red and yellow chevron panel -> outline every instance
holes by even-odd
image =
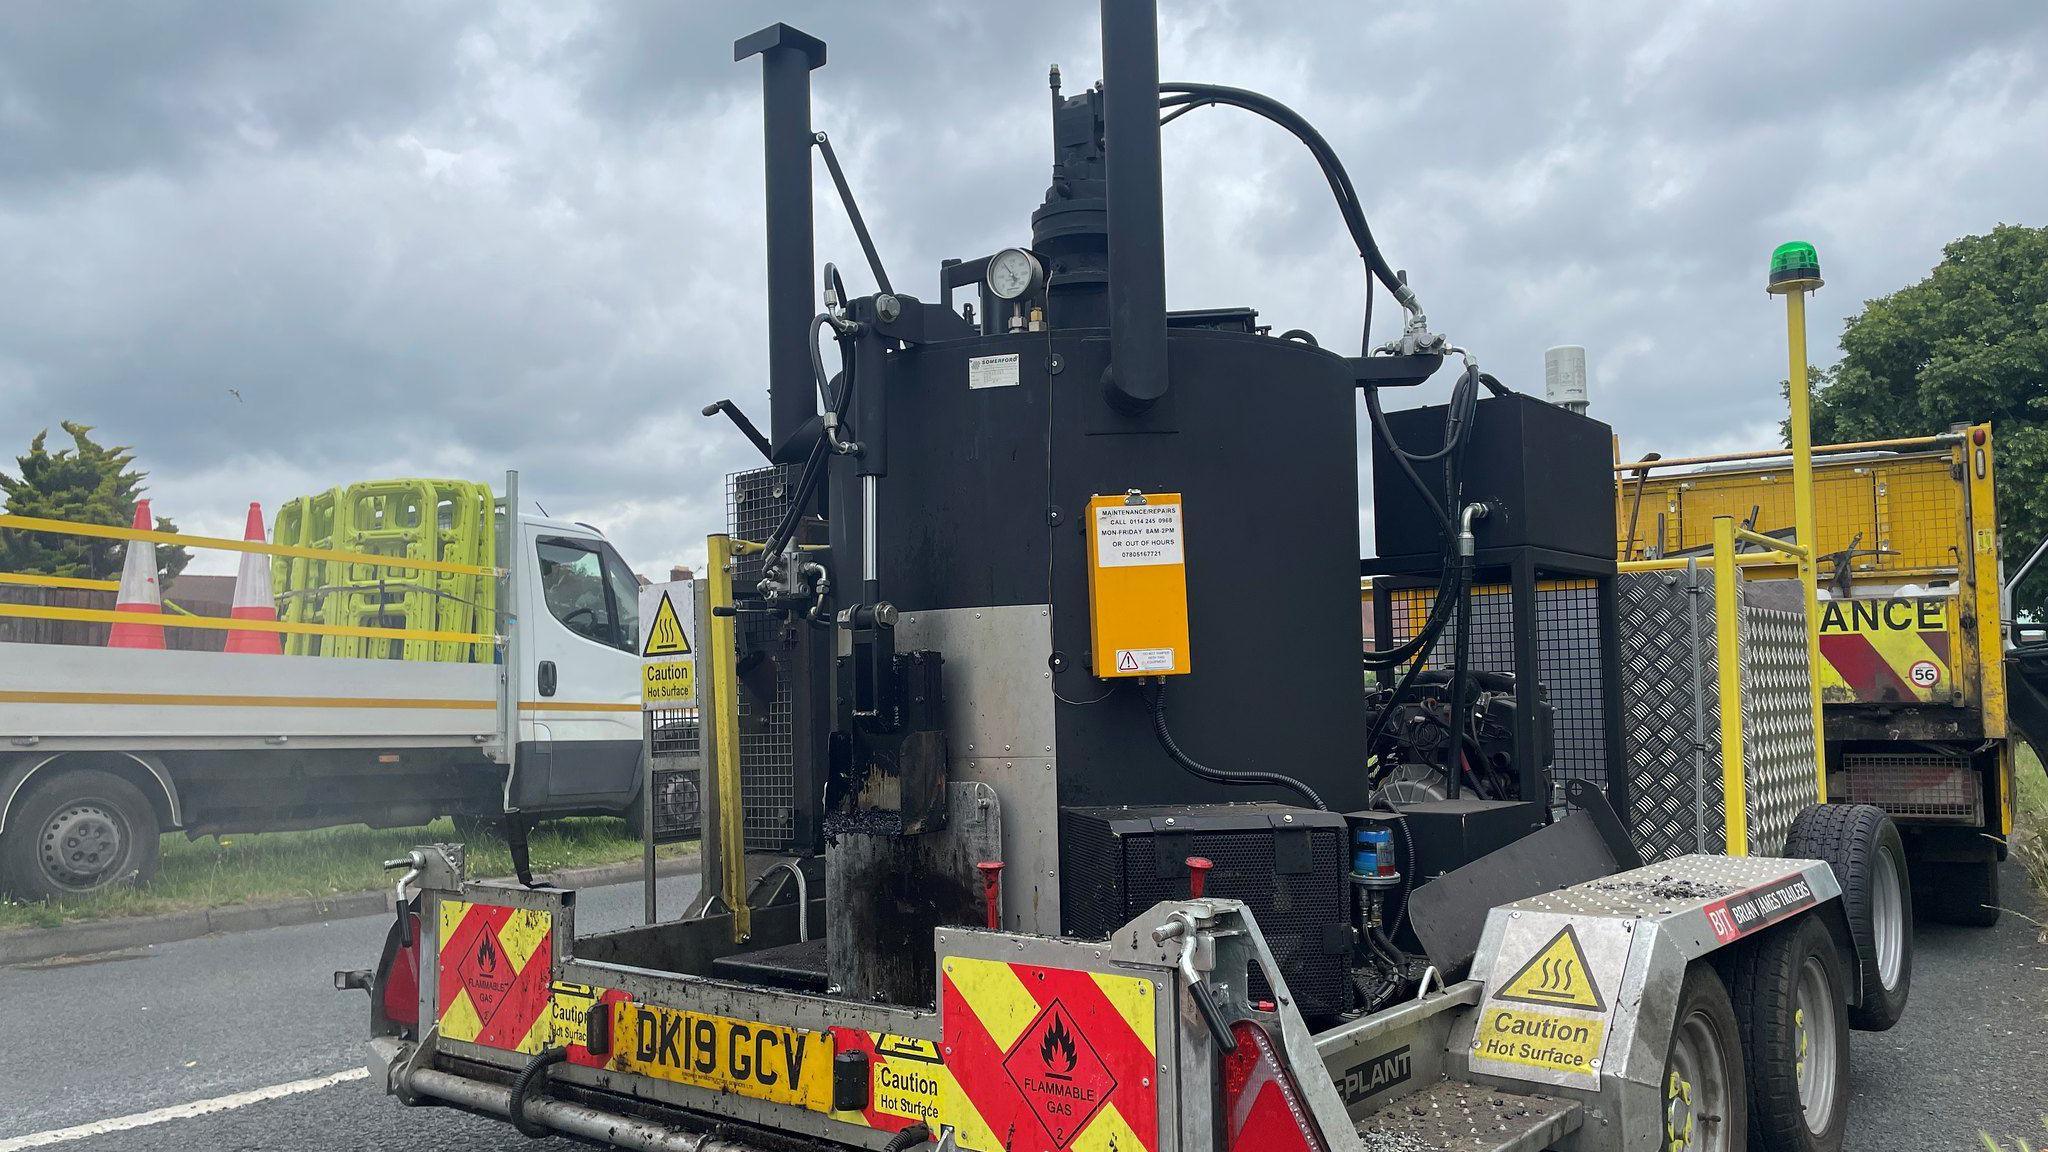
[[[598,989],[552,981],[552,916],[549,912],[451,900],[439,903],[439,974],[436,1010],[442,1037],[525,1054],[537,1053],[550,1046],[582,1046],[587,1041],[587,1013],[606,994]]]
[[[1820,671],[1823,700],[1829,703],[1912,703],[1945,702],[1960,688],[1954,681],[1951,640],[1954,624],[1954,599],[1949,597],[1865,597],[1822,601],[1819,644],[1824,665]]]
[[[940,1119],[954,1127],[958,1146],[977,1152],[1149,1152],[1159,1146],[1157,986],[1149,979],[951,956],[944,961],[940,987],[941,1049],[952,1076],[942,1089]]]

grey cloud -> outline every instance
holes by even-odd
[[[720,518],[723,473],[752,464],[744,444],[695,410],[721,395],[763,409],[758,68],[730,62],[732,39],[779,18],[829,40],[831,63],[816,75],[815,122],[833,135],[899,287],[929,295],[938,261],[1024,240],[1047,177],[1045,65],[1059,61],[1072,91],[1098,76],[1093,3],[697,3],[483,4],[0,6],[0,450],[63,418],[83,418],[140,448],[170,515],[232,531],[239,502],[392,473],[490,475],[514,466],[548,509],[605,525],[644,569],[692,557]],[[1595,406],[1636,447],[1676,451],[1770,435],[1783,361],[1781,319],[1759,288],[1769,246],[1796,233],[1821,244],[1831,283],[1814,311],[1816,356],[1832,349],[1833,317],[1922,273],[1951,236],[2037,215],[2048,166],[2048,12],[2024,0],[1971,4],[1443,4],[1163,2],[1164,74],[1269,90],[1315,121],[1347,160],[1386,249],[1413,273],[1435,320],[1512,383],[1534,387],[1544,346],[1582,341],[1593,355]],[[1361,275],[1314,168],[1291,139],[1241,113],[1207,109],[1167,129],[1169,285],[1176,306],[1246,303],[1343,348],[1356,341]],[[820,179],[818,252],[867,282],[836,202]]]

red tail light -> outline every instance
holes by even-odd
[[[1263,1028],[1248,1020],[1232,1024],[1232,1033],[1238,1044],[1223,1060],[1223,1087],[1227,1148],[1232,1152],[1328,1152],[1306,1107]]]
[[[397,926],[393,925],[393,934],[387,945],[387,961],[378,977],[379,1000],[386,1018],[403,1033],[409,1035],[415,1031],[419,1015],[419,951],[420,923],[417,914],[408,912],[404,944],[396,936]]]

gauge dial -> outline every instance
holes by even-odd
[[[1022,248],[1009,248],[998,253],[990,259],[986,278],[989,289],[997,298],[1007,301],[1019,299],[1042,282],[1042,269],[1037,258]]]

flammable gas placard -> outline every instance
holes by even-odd
[[[1495,913],[1509,917],[1487,973],[1487,991],[1475,1024],[1470,1061],[1477,1071],[1555,1086],[1596,1089],[1633,938],[1631,921],[1528,912]]]

